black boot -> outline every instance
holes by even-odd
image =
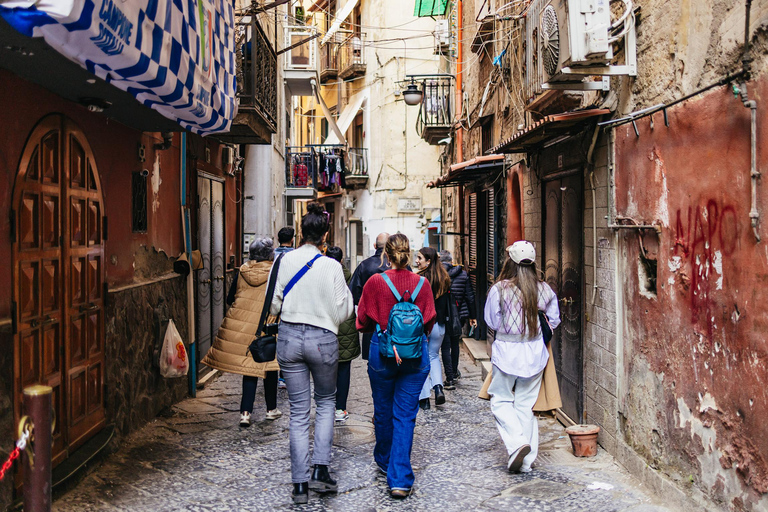
[[[428,398],[424,399],[420,399],[419,402],[419,407],[423,410],[429,410],[430,408],[430,400],[431,399]]]
[[[317,464],[314,468],[311,479],[309,483],[309,488],[314,491],[319,493],[332,492],[337,492],[337,483],[330,475],[327,465],[321,465]]]
[[[435,398],[435,404],[438,405],[443,405],[445,402],[445,395],[443,391],[443,386],[438,384],[434,386]]]
[[[294,483],[293,486],[292,499],[295,504],[308,504],[308,485],[305,481],[304,483]]]

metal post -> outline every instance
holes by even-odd
[[[34,385],[23,389],[23,407],[33,426],[31,442],[23,453],[23,495],[24,511],[29,512],[47,512],[51,511],[52,493],[52,465],[51,461],[52,435],[52,388],[44,385]]]

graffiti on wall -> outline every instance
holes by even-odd
[[[675,238],[671,257],[668,263],[670,274],[669,285],[677,284],[679,289],[688,295],[690,302],[691,323],[696,324],[705,323],[710,340],[713,330],[717,328],[717,319],[714,314],[714,295],[724,287],[723,265],[725,260],[734,254],[738,245],[738,224],[735,206],[710,199],[705,204],[701,203],[678,209],[676,213],[674,229]]]

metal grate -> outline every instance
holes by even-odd
[[[146,233],[148,226],[147,211],[147,178],[144,172],[132,172],[132,232]]]
[[[487,272],[489,281],[493,283],[496,273],[496,240],[495,229],[496,225],[495,210],[495,193],[494,189],[489,189],[487,192],[487,226],[488,230],[487,259]]]
[[[468,267],[470,280],[474,291],[477,292],[477,277],[476,273],[477,267],[477,249],[478,244],[477,233],[477,193],[472,193],[469,197],[469,231],[470,235],[469,240],[469,258]]]

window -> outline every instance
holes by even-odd
[[[132,232],[146,233],[148,225],[147,216],[147,178],[148,172],[146,170],[132,173]]]
[[[482,154],[485,155],[487,151],[493,147],[493,116],[489,116],[481,120],[482,126]]]

